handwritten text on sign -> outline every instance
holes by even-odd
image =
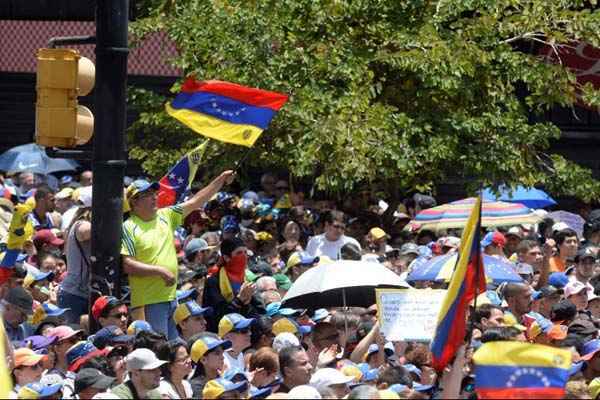
[[[417,289],[377,289],[376,293],[379,319],[381,330],[387,340],[392,341],[403,340],[432,341],[439,313],[446,292],[445,290]]]

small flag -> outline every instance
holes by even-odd
[[[434,338],[431,345],[431,349],[433,357],[433,366],[439,373],[448,365],[465,339],[466,331],[466,313],[469,303],[480,293],[484,293],[486,289],[486,282],[482,256],[480,246],[481,212],[481,197],[477,197],[461,239],[461,247],[457,265],[450,281],[448,290],[440,311]]]
[[[13,387],[12,382],[11,375],[8,369],[8,365],[6,357],[6,351],[5,344],[8,342],[6,336],[5,328],[3,323],[0,323],[0,385],[0,398],[8,399],[11,391]]]
[[[479,399],[517,399],[521,398],[536,399],[562,399],[565,393],[565,386],[569,376],[569,370],[571,366],[571,351],[543,345],[515,342],[500,341],[484,343],[476,352],[473,357],[475,365],[475,389]]]
[[[160,187],[158,193],[158,208],[171,206],[181,201],[185,193],[189,188],[195,177],[199,165],[202,160],[208,141],[204,142],[191,151],[178,161],[176,165],[159,181]]]
[[[288,100],[288,95],[247,87],[232,83],[220,81],[198,81],[193,78],[188,78],[182,86],[181,91],[173,101],[165,105],[167,113],[200,134],[224,142],[251,147],[262,133],[268,126],[273,117]]]

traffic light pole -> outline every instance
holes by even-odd
[[[94,115],[95,119],[92,159],[93,182],[92,229],[92,272],[90,298],[90,307],[97,296],[110,294],[120,298],[121,292],[121,260],[120,255],[123,212],[123,181],[125,166],[126,88],[128,45],[128,0],[98,0],[96,11],[96,75]],[[95,331],[92,319],[90,317],[90,328]]]

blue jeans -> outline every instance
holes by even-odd
[[[89,303],[89,299],[74,295],[66,292],[60,288],[58,294],[57,298],[58,306],[62,308],[67,308],[71,309],[64,313],[66,322],[69,324],[80,324],[80,319],[81,315],[88,314]]]
[[[173,319],[173,315],[177,306],[177,301],[172,301],[170,302],[165,302],[147,305],[145,306],[144,311],[146,320],[152,327],[155,332],[165,334],[168,340],[175,340],[179,335],[175,323]]]

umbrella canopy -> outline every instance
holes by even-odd
[[[451,254],[436,257],[431,259],[426,263],[418,265],[410,273],[407,278],[407,282],[424,281],[442,281],[449,282],[457,262],[458,254]],[[484,267],[487,280],[497,284],[504,282],[522,282],[522,278],[516,273],[516,266],[507,260],[483,254]]]
[[[0,155],[0,170],[11,173],[16,172],[22,172],[27,171],[39,174],[46,175],[50,173],[61,171],[72,171],[77,169],[79,165],[76,161],[68,159],[56,158],[51,158],[46,155],[44,148],[34,143],[30,143],[12,148]]]
[[[522,186],[517,186],[513,191],[509,187],[501,186],[499,189],[499,195],[494,194],[490,189],[485,189],[482,194],[484,199],[494,201],[498,200],[513,203],[519,203],[533,209],[543,208],[555,205],[557,204],[555,200],[542,190],[531,188],[526,188]]]
[[[345,260],[340,260],[332,263],[319,265],[303,273],[293,284],[281,302],[287,307],[311,309],[348,306],[353,307],[368,307],[376,303],[375,288],[379,287],[398,288],[408,288],[407,283],[396,274],[379,263]]]
[[[467,198],[421,211],[407,226],[405,229],[413,230],[426,229],[437,230],[453,228],[464,228],[474,204],[476,198]],[[482,203],[482,226],[488,227],[518,225],[519,224],[533,224],[539,221],[540,217],[527,207],[521,204],[486,200],[484,199]]]
[[[562,222],[575,231],[581,238],[583,235],[583,231],[585,222],[584,218],[577,214],[561,210],[548,213],[547,216],[551,218],[556,222]]]

